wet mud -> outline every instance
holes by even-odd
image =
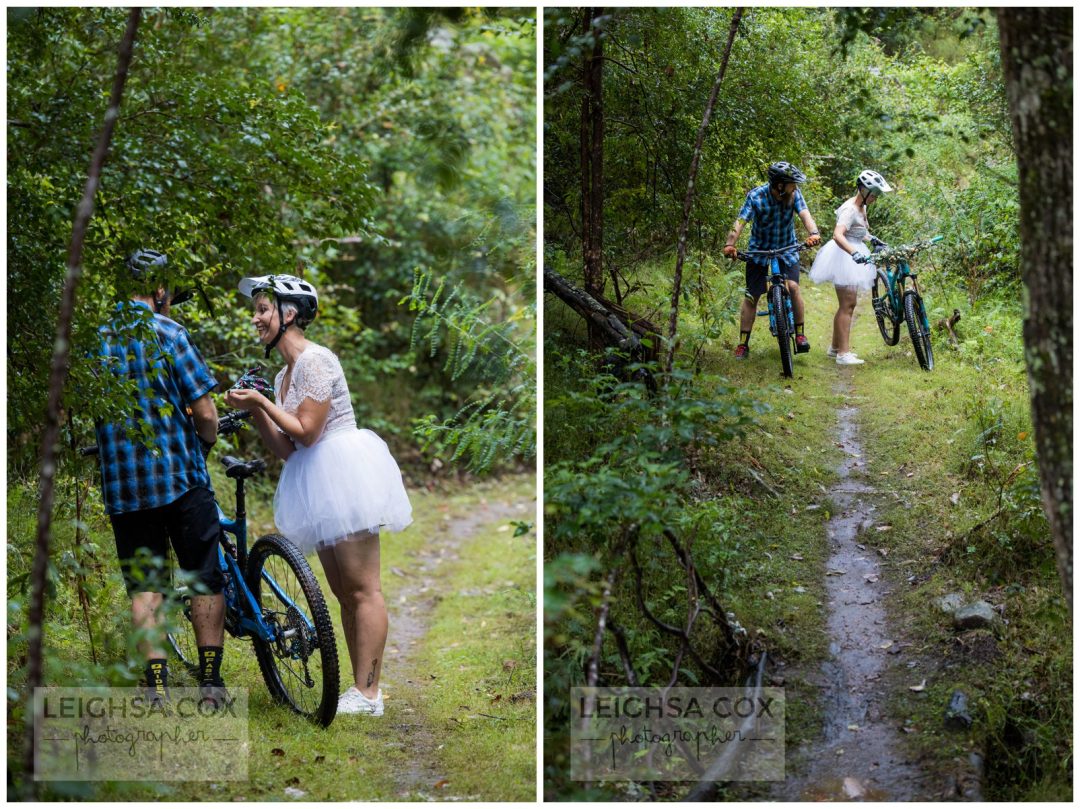
[[[865,482],[865,466],[857,423],[857,409],[849,404],[838,410],[838,442],[844,452],[837,485],[830,495],[838,510],[826,526],[830,552],[826,568],[829,656],[821,672],[823,723],[822,736],[800,751],[794,762],[789,758],[787,780],[774,791],[774,799],[799,801],[864,800],[906,801],[923,799],[927,794],[926,776],[918,764],[905,757],[900,719],[886,714],[888,687],[885,677],[890,655],[898,652],[900,641],[890,628],[883,603],[890,588],[880,564],[883,558],[874,542],[878,526],[874,526],[875,490]],[[849,398],[850,384],[844,380],[840,392]]]

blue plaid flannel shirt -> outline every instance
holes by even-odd
[[[794,223],[794,217],[807,208],[800,191],[796,188],[793,204],[785,207],[771,195],[768,184],[753,188],[747,195],[744,203],[738,214],[738,218],[751,223],[751,233],[748,250],[773,250],[794,244],[797,240]],[[782,263],[789,265],[797,262],[797,254],[793,251],[779,256]]]
[[[149,313],[148,305],[138,302],[118,303],[112,322],[99,330],[101,371],[134,380],[139,390],[124,421],[96,424],[106,513],[113,514],[144,510],[169,504],[194,487],[212,488],[201,445],[186,407],[213,389],[217,384],[199,351],[191,342],[185,329],[167,317]],[[140,341],[134,325],[146,315],[138,311],[139,306],[148,311],[156,341]],[[144,421],[148,423],[154,446],[149,450],[140,439]]]

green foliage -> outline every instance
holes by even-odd
[[[715,257],[748,189],[764,182],[764,167],[776,159],[791,160],[810,175],[802,191],[825,237],[835,225],[833,210],[854,193],[854,177],[868,166],[882,172],[898,192],[878,201],[870,211],[871,231],[892,243],[942,233],[947,237],[933,260],[943,268],[942,282],[965,293],[971,302],[990,294],[1015,295],[1018,282],[1018,192],[994,15],[967,9],[784,9],[749,9],[740,27],[704,146],[688,250]],[[672,254],[686,188],[690,152],[726,38],[730,9],[617,9],[600,20],[604,38],[605,173],[605,264],[616,267],[631,290],[641,282],[637,268],[655,256]],[[545,241],[573,261],[580,253],[578,120],[581,92],[575,71],[592,36],[581,32],[579,12],[548,8],[545,45],[548,68],[545,86]]]
[[[308,333],[342,358],[360,423],[383,432],[406,461],[418,460],[409,431],[417,418],[447,424],[473,393],[475,379],[444,373],[442,358],[412,352],[408,318],[398,303],[407,293],[417,266],[476,298],[504,295],[516,309],[529,300],[535,183],[534,22],[529,13],[501,10],[281,9],[150,10],[144,15],[114,139],[87,239],[74,334],[73,363],[63,406],[77,415],[77,430],[121,405],[96,387],[85,358],[97,345],[96,331],[115,301],[132,291],[121,267],[124,255],[142,245],[168,253],[171,284],[204,288],[216,311],[192,303],[177,312],[224,387],[257,356],[244,299],[234,291],[240,277],[283,270],[303,274],[321,289],[320,316]],[[28,475],[35,456],[73,206],[79,197],[115,67],[115,45],[124,29],[125,9],[37,9],[13,18],[8,40],[9,194],[8,250],[9,332],[20,335],[9,350],[11,477]]]
[[[478,304],[465,299],[461,286],[447,292],[445,278],[431,291],[432,278],[418,270],[414,286],[408,297],[410,311],[417,312],[411,339],[412,350],[426,343],[433,359],[444,340],[450,348],[442,369],[454,382],[468,373],[476,380],[476,391],[448,423],[440,423],[431,415],[419,421],[417,432],[426,447],[437,447],[440,453],[449,453],[452,462],[464,457],[473,471],[488,471],[497,458],[535,457],[536,363],[529,350],[535,343],[535,306],[514,307],[513,300],[503,295]]]
[[[633,606],[634,582],[628,570],[628,541],[635,541],[647,591],[643,595],[659,619],[681,626],[686,610],[685,574],[673,560],[666,532],[693,547],[702,574],[723,601],[725,576],[738,566],[737,515],[706,490],[701,466],[712,462],[710,454],[740,437],[763,408],[743,391],[711,378],[708,387],[682,371],[667,377],[654,394],[642,382],[622,382],[605,371],[595,372],[588,354],[554,350],[559,343],[549,338],[549,391],[545,403],[545,682],[547,729],[555,738],[548,750],[549,772],[558,773],[565,760],[560,735],[566,732],[569,688],[583,684],[585,665],[592,653],[596,608],[601,601],[602,582],[613,569],[622,571],[611,601],[611,616],[622,627],[638,677],[644,685],[669,677],[676,652],[670,638],[661,635]],[[621,675],[622,664],[609,639],[600,661],[602,683]],[[683,662],[682,682],[698,683],[698,667]],[[702,630],[702,648],[720,649],[724,642]],[[558,784],[566,776],[552,775]]]

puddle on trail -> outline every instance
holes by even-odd
[[[864,460],[856,422],[857,410],[852,405],[839,409],[839,440],[845,454],[836,488],[830,494],[839,511],[826,526],[831,551],[826,570],[830,656],[822,669],[823,736],[800,751],[798,772],[789,771],[786,783],[777,785],[780,800],[914,800],[926,795],[921,768],[904,757],[898,719],[885,715],[886,687],[883,681],[890,651],[896,653],[898,641],[891,635],[882,601],[888,590],[879,562],[873,523],[875,491],[863,481]],[[840,391],[849,393],[847,384]]]

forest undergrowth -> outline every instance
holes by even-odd
[[[791,752],[821,731],[817,670],[828,654],[824,584],[828,551],[825,525],[836,508],[828,497],[842,452],[835,440],[837,408],[855,404],[865,455],[865,472],[881,503],[867,540],[880,552],[891,593],[886,602],[889,618],[910,644],[890,664],[896,686],[888,709],[913,754],[941,782],[974,749],[986,757],[985,799],[1065,798],[1071,791],[1071,640],[1050,538],[1040,504],[1017,305],[969,303],[941,287],[942,273],[924,275],[932,322],[959,307],[956,346],[941,331],[934,334],[938,365],[930,374],[919,369],[906,335],[895,348],[883,345],[866,297],[861,300],[851,343],[867,364],[843,369],[825,357],[836,300],[831,287],[803,283],[812,353],[798,356],[793,380],[781,377],[778,351],[763,319],[756,325],[748,361],[733,358],[741,267],[703,260],[700,295],[692,288],[684,303],[680,365],[694,369],[652,396],[641,386],[620,384],[583,350],[584,329],[552,298],[546,308],[545,750],[549,798],[624,798],[645,794],[640,784],[611,785],[584,790],[559,776],[568,770],[568,688],[586,682],[605,582],[614,581],[607,613],[620,632],[605,632],[598,663],[598,684],[626,684],[629,660],[640,685],[663,685],[679,661],[679,685],[741,685],[751,662],[765,650],[771,682],[787,688],[787,745]],[[685,622],[688,611],[686,573],[663,538],[666,530],[692,550],[694,563],[742,639],[746,657],[728,656],[719,679],[680,651],[680,639],[657,628],[654,617],[670,625]],[[1002,619],[993,631],[958,632],[934,603],[951,591],[991,603]],[[646,317],[662,310],[671,258],[636,270],[639,288],[626,305]],[[976,720],[969,733],[945,731],[944,711],[954,690],[966,692]],[[644,586],[625,571],[625,535],[631,523],[640,534]],[[919,692],[906,689],[907,663],[917,659],[932,674]],[[702,620],[693,642],[706,650],[721,646],[715,629]],[[655,796],[677,799],[684,787],[667,784]],[[845,396],[836,385],[842,375],[851,383]]]

